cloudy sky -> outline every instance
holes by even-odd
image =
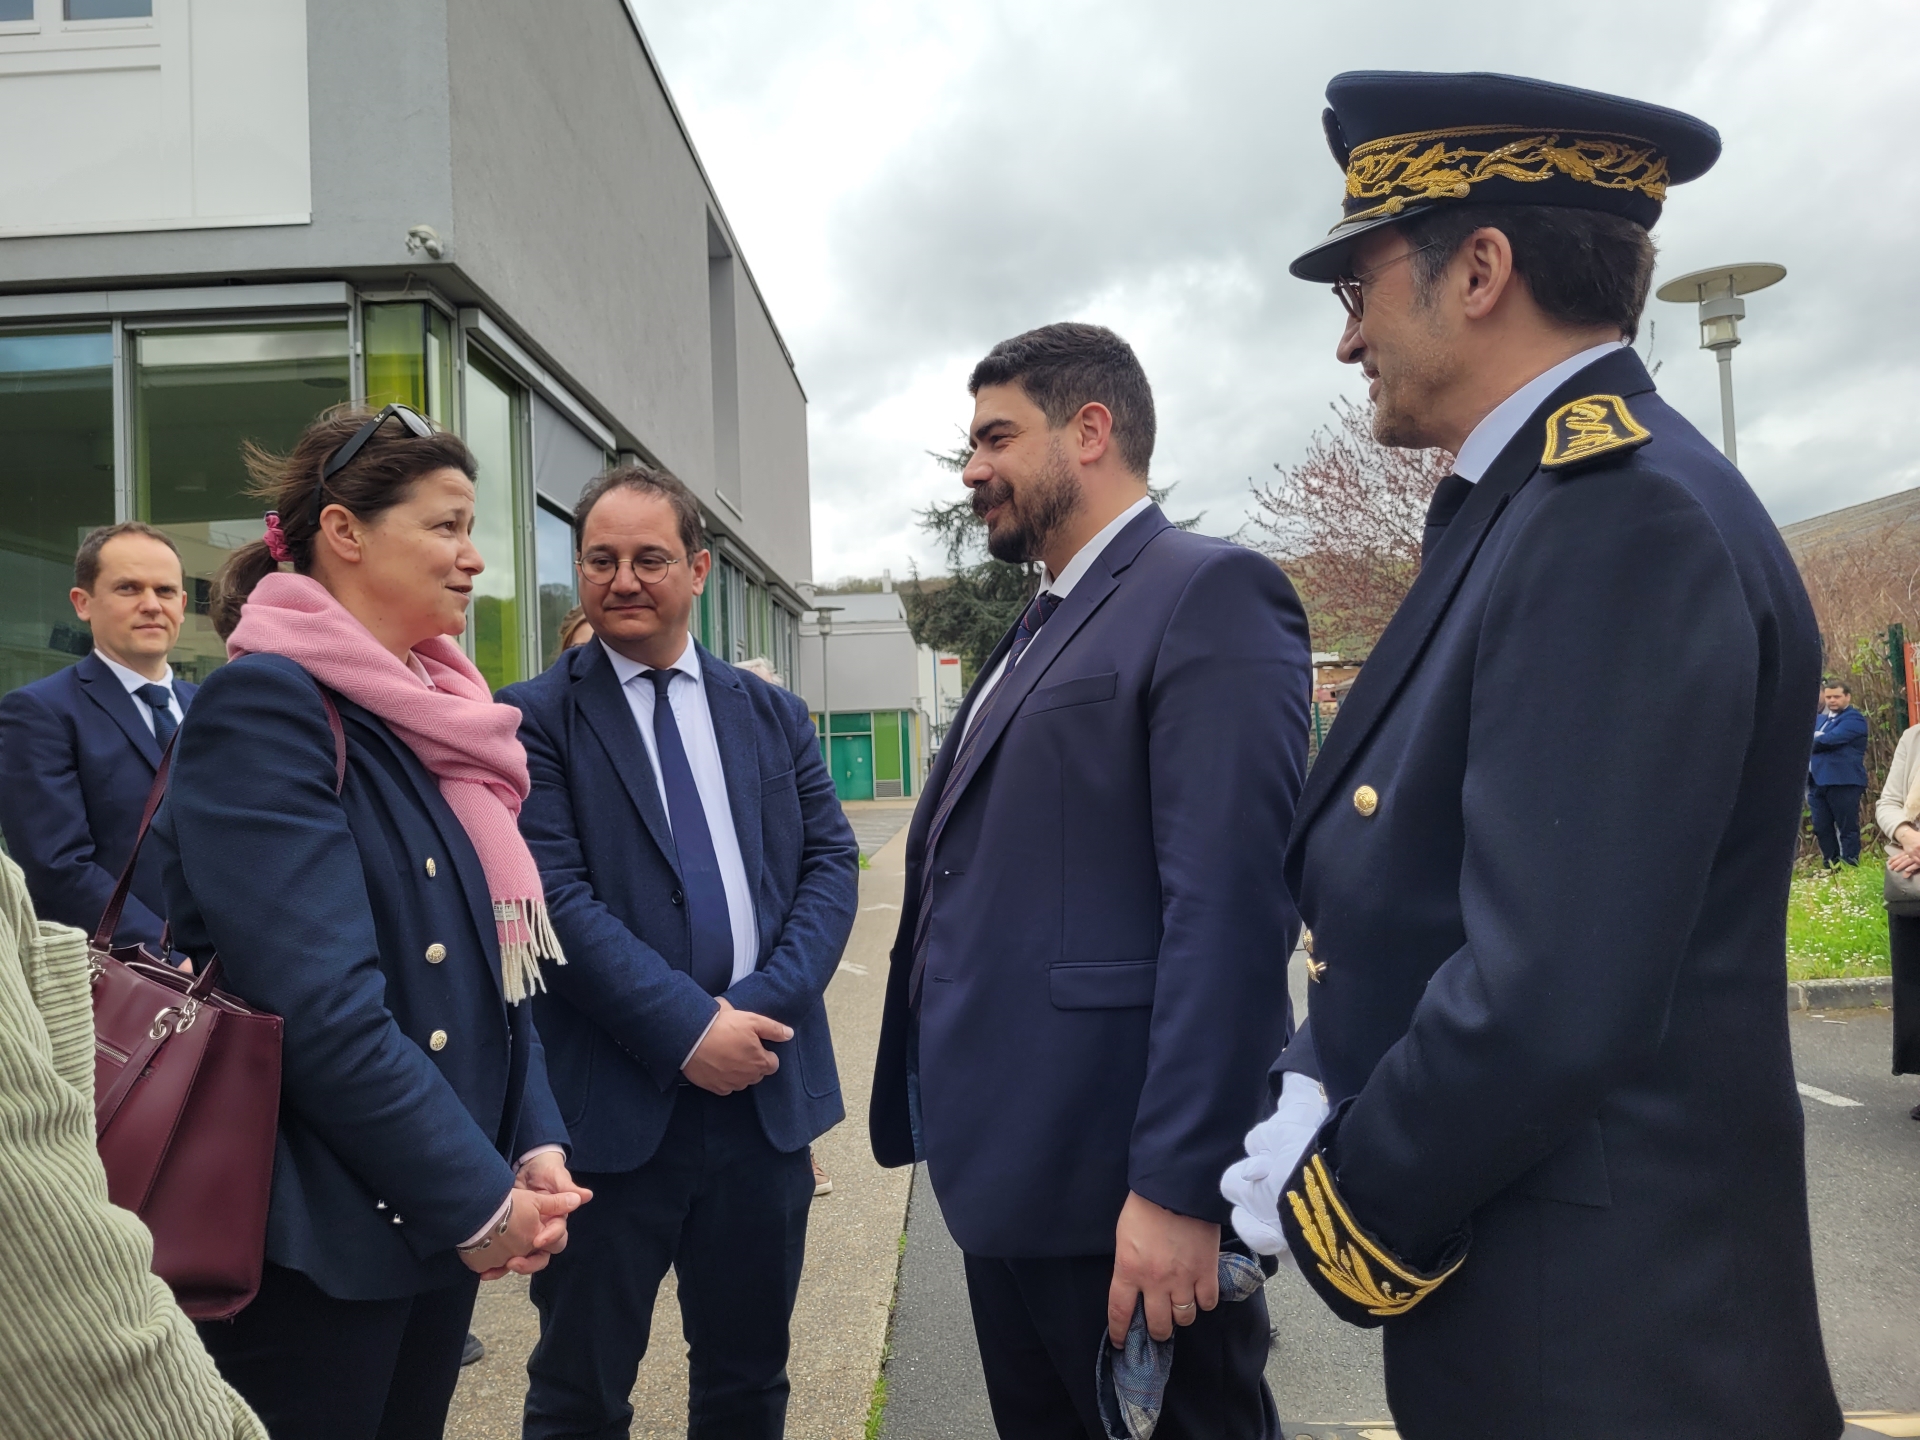
[[[1244,523],[1248,480],[1298,456],[1334,397],[1364,392],[1331,354],[1341,312],[1329,291],[1287,277],[1284,267],[1336,218],[1340,176],[1319,135],[1325,80],[1346,68],[1501,70],[1608,90],[1689,110],[1720,128],[1726,154],[1707,178],[1672,191],[1659,229],[1660,279],[1726,261],[1777,260],[1789,278],[1751,298],[1735,365],[1743,469],[1780,523],[1920,484],[1920,261],[1915,255],[1920,203],[1920,7],[1907,0],[1617,0],[1609,5],[1251,0],[810,0],[633,0],[809,394],[816,577],[937,568],[911,512],[958,487],[923,452],[949,443],[970,412],[965,376],[995,340],[1051,320],[1108,323],[1135,344],[1155,388],[1160,422],[1154,478],[1179,485],[1174,505],[1223,535]],[[1714,439],[1720,432],[1714,357],[1698,348],[1691,307],[1651,304],[1661,391]]]

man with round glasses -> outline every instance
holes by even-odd
[[[519,821],[542,872],[552,922],[570,961],[534,1001],[555,1095],[568,1122],[573,1172],[590,1173],[603,1224],[568,1231],[575,1263],[546,1271],[531,1293],[542,1320],[522,1425],[525,1438],[627,1433],[637,1368],[646,1351],[658,1284],[673,1267],[689,1352],[690,1440],[774,1440],[784,1431],[789,1331],[815,1183],[808,1145],[844,1115],[823,999],[857,909],[858,854],[803,699],[714,657],[689,635],[690,617],[712,566],[697,501],[676,477],[636,463],[591,480],[574,508],[582,605],[595,637],[498,698],[519,707],[533,788]]]
[[[1784,917],[1808,754],[1804,703],[1819,678],[1820,646],[1807,599],[1775,527],[1739,472],[1661,399],[1631,348],[1655,262],[1649,232],[1671,185],[1699,176],[1718,158],[1720,136],[1700,120],[1657,106],[1515,77],[1358,72],[1331,81],[1324,127],[1346,181],[1342,221],[1291,270],[1335,289],[1347,311],[1336,354],[1367,376],[1379,440],[1456,457],[1428,512],[1422,571],[1342,707],[1301,795],[1284,871],[1313,939],[1308,1020],[1273,1067],[1278,1108],[1221,1183],[1241,1236],[1259,1251],[1289,1254],[1326,1304],[1355,1325],[1384,1326],[1386,1391],[1402,1433],[1421,1437],[1611,1436],[1829,1440],[1843,1429],[1822,1349],[1810,1251],[1802,1128],[1785,1019]]]

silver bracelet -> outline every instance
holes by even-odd
[[[510,1225],[512,1214],[511,1196],[509,1196],[506,1208],[499,1222],[485,1237],[478,1241],[456,1246],[457,1253],[468,1254],[491,1248],[498,1239],[505,1235]]]

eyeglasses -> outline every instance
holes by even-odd
[[[619,558],[600,552],[595,552],[579,559],[575,564],[583,578],[594,585],[604,587],[612,584],[623,566],[630,569],[636,581],[646,585],[656,584],[664,580],[671,566],[681,562],[680,558],[663,558],[656,556],[629,559]]]
[[[1362,320],[1364,311],[1364,295],[1363,284],[1391,266],[1438,245],[1438,240],[1422,246],[1411,248],[1361,274],[1343,276],[1332,282],[1332,289],[1354,321]]]

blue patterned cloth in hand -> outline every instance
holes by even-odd
[[[1104,1332],[1099,1336],[1096,1375],[1097,1395],[1105,1434],[1112,1440],[1150,1440],[1158,1424],[1166,1387],[1170,1378],[1178,1327],[1167,1341],[1154,1340],[1147,1331],[1143,1300],[1138,1300],[1123,1348],[1115,1349]],[[1241,1303],[1262,1289],[1266,1275],[1257,1261],[1231,1250],[1219,1254],[1218,1277],[1220,1303]]]

